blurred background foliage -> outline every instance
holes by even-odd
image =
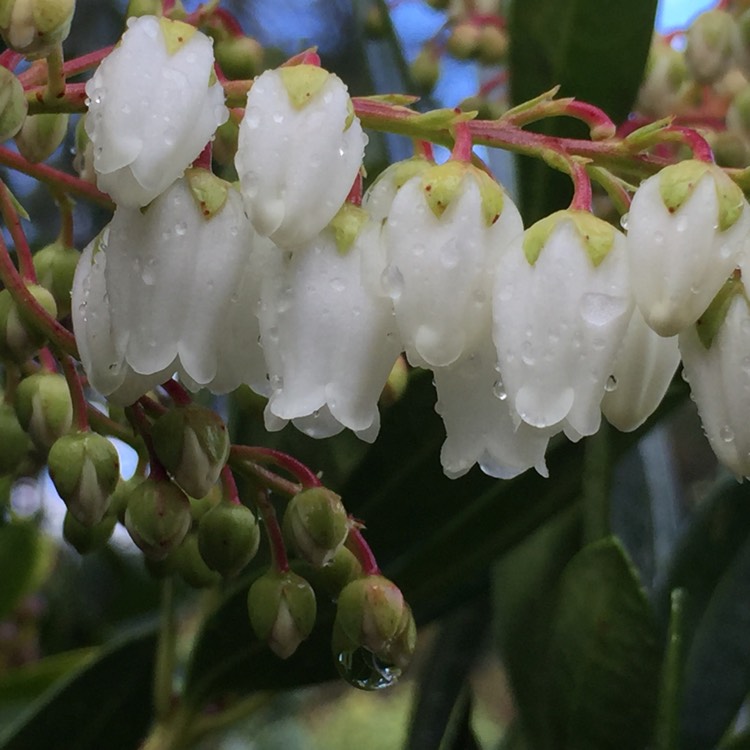
[[[177,683],[191,705],[211,708],[195,740],[195,748],[249,749],[576,750],[750,748],[746,699],[750,686],[750,506],[748,490],[719,471],[679,377],[656,415],[633,435],[605,431],[579,444],[554,442],[548,456],[550,480],[530,473],[505,483],[474,471],[458,481],[447,480],[440,469],[439,450],[444,437],[429,377],[415,371],[402,398],[384,409],[381,436],[369,447],[347,434],[319,443],[288,429],[268,436],[262,429],[262,403],[247,390],[214,404],[229,420],[234,442],[280,447],[311,465],[362,521],[384,572],[401,587],[421,627],[418,659],[401,683],[388,691],[362,693],[335,679],[329,643],[331,613],[323,609],[313,636],[288,663],[279,661],[252,637],[244,603],[248,584],[262,564],[262,556],[242,580],[217,591],[179,590],[181,671]],[[152,719],[151,686],[159,588],[121,536],[102,551],[83,559],[60,539],[62,512],[42,471],[15,481],[0,479],[0,750],[137,748]],[[508,23],[510,45],[505,90],[512,101],[526,100],[553,86],[603,108],[618,122],[628,117],[642,76],[657,8],[655,0],[581,0],[518,0],[496,4]],[[355,95],[390,92],[425,93],[413,65],[426,41],[445,37],[447,14],[418,0],[227,0],[245,30],[263,45],[266,66],[316,44],[325,66],[341,75]],[[506,153],[481,153],[518,200],[527,223],[567,204],[567,181],[538,163],[514,163]],[[79,0],[73,32],[65,47],[68,57],[117,41],[125,3]],[[417,107],[455,106],[473,95],[498,68],[444,55],[436,84]],[[57,234],[56,213],[36,184],[17,175],[6,175],[35,220],[29,235],[38,248]],[[368,178],[411,151],[408,141],[370,132]],[[108,217],[82,204],[76,208],[76,241],[82,247]],[[70,170],[72,134],[52,162]],[[554,121],[555,133],[571,135],[570,125]]]

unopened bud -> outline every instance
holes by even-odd
[[[64,41],[68,36],[75,9],[75,0],[0,0],[0,32],[9,47],[31,59],[47,56],[56,46]]]
[[[372,575],[351,582],[340,593],[337,604],[336,623],[351,642],[376,654],[384,654],[403,626],[404,611],[407,606],[398,587],[383,576]]]
[[[707,139],[713,152],[716,164],[721,167],[736,168],[743,168],[747,166],[750,153],[747,140],[739,133],[728,131],[713,131],[707,134]]]
[[[40,372],[29,376],[20,383],[17,390],[14,403],[19,423],[27,431],[35,445],[42,451],[48,451],[58,439],[69,432],[73,417],[73,407],[67,382],[63,376],[55,373]]]
[[[174,484],[167,480],[157,480],[149,478],[137,485],[128,496],[125,524],[127,529],[136,545],[149,557],[157,559],[163,558],[181,543],[191,526],[191,519],[189,502],[185,494]]]
[[[63,318],[70,314],[71,306],[71,292],[73,280],[80,253],[74,248],[57,241],[43,248],[34,254],[33,263],[38,283],[52,294],[56,304],[58,317]]]
[[[283,527],[285,539],[301,558],[314,566],[324,566],[332,559],[345,540],[348,532],[348,520],[346,511],[339,496],[324,487],[316,487],[302,491],[292,498],[287,507],[283,521]]]
[[[2,401],[0,405],[0,454],[0,476],[11,474],[15,472],[27,457],[33,447],[31,441],[19,422],[14,409],[9,403]]]
[[[703,13],[694,20],[687,33],[686,60],[693,77],[699,83],[710,84],[716,81],[727,72],[732,62],[738,31],[734,18],[726,11],[714,9]]]
[[[126,17],[138,17],[147,15],[158,16],[162,16],[162,0],[129,0],[126,12]]]
[[[33,318],[27,313],[25,308],[18,306],[6,288],[0,292],[0,356],[20,363],[30,358],[46,342],[46,337],[38,331],[33,322]],[[57,308],[53,295],[43,287],[35,284],[27,284],[28,290],[34,298],[51,317],[57,317]]]
[[[82,524],[68,511],[65,515],[63,526],[63,538],[74,547],[79,554],[86,554],[103,548],[110,539],[116,524],[116,518],[111,515],[106,516],[97,523],[91,526]]]
[[[433,90],[439,78],[440,72],[440,68],[439,61],[434,52],[428,47],[423,47],[411,64],[409,69],[411,80],[420,92],[427,93]]]
[[[446,44],[447,51],[454,57],[458,59],[468,59],[474,57],[478,52],[480,36],[480,27],[472,23],[466,22],[462,22],[454,26]]]
[[[226,425],[214,411],[192,404],[174,408],[159,418],[153,425],[151,436],[158,459],[190,497],[201,498],[207,495],[217,480],[229,454],[230,444]]]
[[[119,459],[117,451],[114,446],[107,438],[92,432],[78,433],[62,436],[53,444],[48,456],[48,463],[50,476],[60,496],[66,504],[69,512],[82,524],[90,527],[101,521],[108,508],[110,498],[116,488],[119,478]]]
[[[301,642],[309,636],[315,623],[316,615],[316,600],[311,586],[304,578],[290,571],[283,572],[269,571],[254,582],[248,593],[248,611],[251,625],[258,638],[267,643],[273,652],[282,659],[286,659],[294,653]]]
[[[28,105],[22,85],[16,76],[6,68],[0,65],[0,143],[16,135],[21,128],[27,115]]]
[[[351,582],[362,576],[362,566],[353,553],[345,547],[341,547],[327,564],[322,567],[306,566],[305,575],[316,589],[321,589],[332,597],[337,598],[342,589]]]
[[[194,588],[206,588],[217,585],[221,580],[221,576],[207,565],[199,549],[198,536],[194,533],[188,533],[178,548],[174,550],[170,556],[170,560],[174,568],[188,585]]]
[[[507,34],[504,30],[493,24],[487,24],[482,26],[479,37],[478,44],[478,57],[481,62],[486,65],[499,65],[505,63],[508,53],[509,43]]]
[[[15,139],[16,144],[21,155],[30,162],[36,163],[44,161],[52,155],[62,143],[67,132],[69,115],[65,113],[31,115],[27,117]]]
[[[404,394],[408,385],[409,373],[409,368],[404,357],[400,355],[396,360],[386,382],[380,398],[380,403],[385,406],[390,406],[397,402]]]
[[[417,633],[416,624],[410,607],[405,604],[401,619],[394,636],[379,656],[401,670],[406,669],[411,661],[416,647]]]
[[[79,177],[83,180],[92,184],[96,184],[96,172],[94,166],[94,147],[85,129],[85,124],[86,116],[82,115],[79,119],[76,125],[75,132],[75,154],[73,160],[73,166]]]
[[[214,49],[216,59],[227,78],[234,80],[244,80],[251,79],[258,75],[263,70],[264,51],[260,43],[251,37],[241,36],[231,36],[216,43]]]
[[[201,519],[198,532],[198,542],[201,555],[208,567],[224,576],[233,576],[240,572],[256,554],[260,543],[260,530],[254,514],[245,506],[223,501],[206,513]]]
[[[193,520],[194,524],[200,522],[203,516],[218,504],[223,499],[223,491],[220,484],[215,484],[204,498],[195,498],[189,497],[191,512],[191,516]]]

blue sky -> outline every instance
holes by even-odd
[[[707,9],[716,5],[716,0],[661,0],[657,14],[657,28],[663,31],[668,31],[673,29],[686,27],[692,18],[699,13]]]

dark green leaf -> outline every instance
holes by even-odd
[[[136,633],[116,641],[101,651],[96,659],[91,661],[40,697],[16,722],[0,735],[0,750],[40,750],[44,748],[62,748],[80,750],[136,750],[144,738],[151,720],[151,677],[156,639],[154,627],[145,627]]]
[[[560,581],[558,606],[551,634],[549,667],[551,707],[549,727],[552,739],[550,747],[559,750],[642,750],[652,734],[661,655],[657,627],[635,571],[620,544],[612,537],[588,546],[576,555],[566,568]]]
[[[511,97],[514,104],[524,102],[560,84],[560,96],[572,96],[600,107],[616,122],[622,122],[629,113],[641,80],[651,39],[657,2],[653,0],[632,0],[625,6],[617,0],[515,0],[510,7],[510,67]],[[520,173],[521,211],[529,224],[566,205],[571,194],[569,178],[551,170],[538,160],[522,159]],[[570,137],[586,137],[586,129],[576,123],[556,119],[544,123],[543,132]]]
[[[679,716],[682,694],[684,661],[683,623],[685,591],[677,588],[671,595],[671,611],[666,650],[662,671],[655,735],[655,750],[678,750],[679,726]]]

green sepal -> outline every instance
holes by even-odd
[[[582,241],[583,247],[594,267],[598,267],[608,254],[614,245],[615,233],[615,228],[603,220],[586,211],[568,209],[555,212],[532,225],[524,234],[523,247],[525,256],[529,264],[534,266],[542,250],[546,245],[552,233],[559,223],[567,220],[573,223]]]
[[[64,376],[56,373],[41,372],[30,375],[21,382],[17,389],[14,404],[19,422],[29,434],[33,442],[41,451],[46,452],[50,449],[56,440],[66,434],[72,428],[73,408],[69,389]]]
[[[410,124],[426,130],[444,130],[453,128],[457,124],[469,121],[476,117],[477,112],[458,112],[454,109],[450,108],[442,108],[423,113],[415,113],[410,117],[406,121]]]
[[[193,36],[197,31],[196,27],[177,20],[172,20],[164,17],[158,18],[167,53],[171,56],[177,53]]]
[[[198,530],[198,548],[203,559],[208,567],[224,576],[233,576],[240,572],[256,554],[260,544],[260,531],[257,520],[251,510],[243,505],[234,504],[223,500],[206,513],[201,519]]]
[[[387,169],[387,177],[395,186],[398,191],[407,181],[413,177],[422,175],[426,171],[434,166],[433,162],[421,156],[415,156],[399,162]]]
[[[527,112],[541,104],[544,104],[552,101],[560,90],[560,86],[558,85],[551,89],[542,93],[535,97],[519,104],[506,111],[503,118],[511,119],[515,116]]]
[[[453,160],[449,160],[443,164],[434,166],[421,174],[422,189],[425,199],[430,209],[437,218],[441,217],[453,200],[459,193],[469,168],[467,163]]]
[[[76,268],[81,255],[75,248],[67,246],[61,241],[57,241],[42,248],[33,255],[33,264],[38,284],[48,290],[52,295],[56,303],[58,316],[62,318],[70,314],[71,308],[71,291]]]
[[[200,168],[190,168],[185,171],[185,175],[191,194],[202,217],[208,221],[218,214],[226,204],[231,185],[208,170]]]
[[[322,567],[318,567],[304,563],[304,575],[317,589],[321,589],[332,598],[337,598],[343,588],[354,580],[362,577],[362,566],[353,553],[346,547],[342,545],[328,563]]]
[[[475,178],[479,185],[482,207],[483,217],[486,225],[490,226],[498,220],[503,210],[505,195],[503,190],[497,182],[487,173],[482,170],[471,166],[471,173]]]
[[[333,231],[338,252],[342,255],[346,255],[369,219],[369,215],[367,211],[350,203],[345,203],[329,224],[329,228]]]
[[[669,212],[676,213],[692,195],[699,181],[709,172],[714,180],[718,205],[718,213],[717,222],[719,231],[723,232],[732,227],[740,217],[744,208],[744,196],[741,189],[719,168],[712,164],[694,159],[680,162],[664,168],[659,174],[659,187],[661,199]]]
[[[63,529],[63,538],[74,547],[79,554],[83,555],[103,548],[112,536],[117,520],[114,516],[107,515],[100,521],[92,526],[83,525],[68,510],[64,516]]]
[[[706,349],[710,349],[717,334],[722,326],[736,295],[742,295],[748,304],[743,282],[737,273],[728,279],[714,298],[709,306],[696,323],[696,332],[701,342]]]
[[[299,110],[309,103],[325,84],[331,74],[324,69],[314,65],[301,64],[279,68],[278,71],[293,107]]]

